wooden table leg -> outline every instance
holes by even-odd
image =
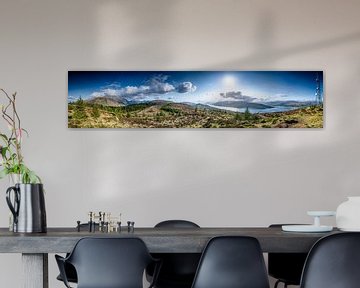
[[[22,262],[23,284],[23,288],[48,288],[48,254],[38,254],[22,253]]]

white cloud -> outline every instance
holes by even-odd
[[[285,98],[289,97],[289,95],[284,93],[279,93],[274,96],[281,98]]]
[[[119,90],[120,92],[121,90],[121,94],[129,94],[127,95],[138,94],[142,92],[140,91],[146,90],[144,89],[149,87],[142,86],[138,87],[134,86],[128,86],[124,88]]]
[[[115,89],[113,89],[107,88],[109,89],[104,89],[104,91],[102,91],[106,94],[104,95],[114,96],[118,96],[118,94],[119,90]]]
[[[256,98],[244,95],[243,95],[241,91],[232,91],[228,92],[220,93],[220,95],[222,98],[236,100],[240,100],[244,101],[251,102],[255,100],[256,100]]]
[[[116,96],[121,97],[144,98],[150,95],[159,95],[166,94],[172,92],[182,93],[195,92],[197,87],[191,82],[187,81],[174,86],[173,84],[167,82],[169,76],[165,75],[157,75],[146,81],[145,85],[135,86],[118,87],[118,88],[111,84],[111,86],[101,89],[103,90],[93,92],[91,95],[93,97]]]
[[[177,87],[177,89],[176,89],[178,93],[182,93],[195,92],[197,88],[195,85],[190,82],[184,82],[180,83]]]
[[[73,102],[79,99],[78,97],[72,95],[68,95],[68,102]]]

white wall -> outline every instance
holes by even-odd
[[[315,0],[296,1],[278,0],[199,0],[97,1],[93,0],[61,1],[36,0],[28,1],[0,0],[0,86],[9,91],[17,91],[20,111],[24,127],[29,130],[30,136],[23,145],[27,162],[42,178],[47,191],[46,200],[49,226],[73,226],[78,219],[85,220],[88,210],[104,210],[123,213],[125,220],[134,220],[137,226],[151,226],[164,218],[186,218],[197,222],[202,226],[265,226],[277,222],[310,222],[306,210],[333,209],[349,195],[359,195],[360,156],[359,109],[360,38],[359,1]],[[325,128],[317,130],[150,130],[72,130],[67,128],[67,70],[325,70]],[[20,257],[16,255],[0,255],[0,277],[4,287],[20,287]],[[0,204],[0,226],[7,226],[8,212],[4,197]],[[54,278],[57,273],[51,256],[50,287],[62,287]],[[9,183],[4,179],[0,184],[3,192]]]

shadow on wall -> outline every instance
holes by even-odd
[[[359,173],[359,156],[352,154],[353,143],[359,141],[359,135],[353,132],[360,119],[357,112],[359,100],[350,81],[356,80],[354,73],[359,70],[350,59],[348,64],[342,63],[350,76],[341,86],[332,75],[326,75],[327,80],[326,107],[328,113],[326,128],[321,130],[260,130],[214,130],[210,131],[188,130],[175,131],[133,130],[125,133],[101,132],[102,139],[94,140],[95,136],[85,132],[84,137],[89,139],[86,154],[91,155],[91,151],[97,151],[89,163],[88,173],[89,183],[94,185],[92,199],[112,205],[114,197],[121,199],[121,205],[132,209],[132,215],[142,215],[148,213],[166,214],[171,218],[194,218],[200,223],[212,223],[220,226],[224,218],[231,219],[232,223],[252,225],[263,222],[263,214],[249,222],[246,218],[238,220],[239,216],[270,210],[268,203],[272,203],[272,217],[279,215],[306,215],[302,208],[309,206],[309,198],[313,200],[314,204],[323,203],[324,207],[308,207],[312,209],[332,207],[336,197],[341,200],[347,191],[328,197],[328,192],[356,189],[356,182],[349,186],[348,181]],[[163,5],[162,10],[154,10],[150,2],[122,2],[120,6],[114,1],[99,6],[99,42],[100,55],[115,62],[126,58],[132,69],[151,66],[158,62],[164,68],[172,59],[172,52],[167,45],[167,37],[171,37],[172,21],[171,15],[176,12],[176,4]],[[285,48],[276,48],[274,16],[266,11],[259,20],[254,39],[256,44],[253,52],[247,56],[201,68],[205,70],[218,69],[238,69],[252,67],[274,68],[286,57],[304,56],[321,49],[326,55],[335,56],[330,49],[353,45],[360,40],[360,32],[352,33]],[[344,106],[340,109],[333,108],[343,104],[342,94],[350,95],[353,105]],[[337,62],[331,58],[323,67],[337,73]],[[136,34],[134,41],[117,46],[122,36]],[[229,208],[219,217],[213,207],[224,205]],[[150,12],[141,17],[135,17],[140,8]],[[292,203],[285,208],[276,199],[281,197],[282,202]],[[93,149],[105,143],[108,149]],[[195,212],[201,210],[204,218]],[[294,195],[301,195],[300,199],[294,199]],[[127,21],[120,21],[125,16]],[[138,202],[139,196],[144,201]],[[94,184],[91,179],[97,179]]]
[[[107,1],[99,3],[96,17],[98,30],[96,43],[100,57],[110,63],[114,63],[116,67],[121,70],[125,70],[129,68],[132,70],[141,70],[154,64],[159,62],[163,66],[172,61],[172,51],[168,48],[168,41],[171,36],[172,17],[176,11],[177,1],[170,1],[162,0],[160,1]],[[123,67],[124,61],[121,59],[126,59],[127,67]],[[154,70],[159,69],[155,65]],[[126,40],[131,38],[131,42]]]
[[[303,44],[281,49],[282,48],[274,48],[272,45],[271,37],[263,37],[263,35],[271,35],[271,21],[260,20],[259,35],[259,44],[258,46],[259,50],[254,51],[254,53],[243,58],[233,60],[228,62],[216,64],[212,66],[207,69],[219,69],[219,67],[231,69],[236,69],[243,66],[248,67],[260,65],[271,68],[276,61],[286,57],[293,56],[297,54],[302,54],[320,49],[328,49],[335,46],[346,45],[360,41],[360,31],[328,39],[320,40],[316,42]],[[269,20],[269,17],[264,18]]]

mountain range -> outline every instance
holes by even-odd
[[[109,106],[116,107],[125,106],[129,105],[129,102],[124,98],[116,96],[103,96],[99,97],[95,97],[85,100],[87,103],[91,104],[95,104],[105,106]]]
[[[262,109],[266,109],[273,108],[273,106],[268,105],[260,103],[249,102],[243,101],[218,101],[220,102],[210,103],[209,104],[217,106],[227,107],[238,108],[245,108]]]
[[[194,106],[211,109],[215,109],[209,105],[224,107],[229,107],[241,109],[242,108],[263,109],[267,109],[281,106],[286,107],[304,107],[311,106],[317,104],[313,101],[296,101],[292,100],[286,101],[270,101],[256,102],[240,100],[234,100],[232,101],[224,101],[210,102],[206,104],[201,104],[197,103],[187,102],[182,103],[190,106]],[[112,96],[107,96],[95,97],[85,100],[88,104],[95,104],[105,106],[109,106],[116,107],[125,106],[133,104],[146,103],[143,101],[129,101],[123,97],[117,96]],[[172,101],[155,100],[151,101],[146,102],[148,103],[165,102],[170,102]]]

